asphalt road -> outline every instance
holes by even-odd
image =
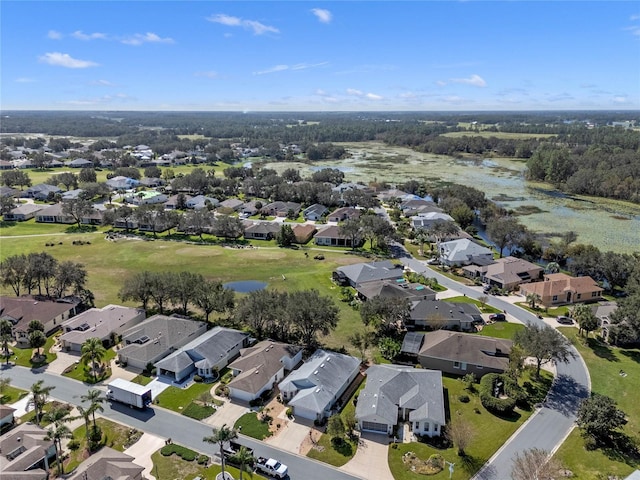
[[[173,442],[212,456],[218,450],[217,446],[203,442],[201,438],[212,435],[211,427],[203,423],[162,408],[155,406],[144,411],[140,411],[121,404],[106,402],[104,408],[103,417],[164,438],[171,438]],[[329,465],[276,448],[241,434],[239,442],[254,450],[255,455],[276,458],[289,467],[289,478],[294,479],[317,480],[355,480],[359,478],[343,472]],[[56,387],[51,393],[52,398],[74,405],[80,404],[80,396],[85,394],[90,387],[80,382],[61,376],[17,366],[3,369],[2,374],[11,378],[11,385],[28,390],[32,384],[41,379],[48,385]]]
[[[559,447],[575,425],[576,414],[581,401],[588,397],[590,389],[590,379],[587,368],[578,352],[572,347],[573,359],[566,363],[557,363],[557,376],[542,407],[528,419],[483,467],[474,478],[480,480],[504,480],[510,478],[515,455],[531,448],[537,448],[552,452]],[[398,256],[402,263],[419,273],[425,272],[427,277],[435,277],[441,285],[476,299],[483,294],[476,289],[461,284],[429,268],[409,255],[399,251]],[[547,325],[529,312],[498,297],[489,296],[488,304],[504,311],[523,322],[528,324]]]

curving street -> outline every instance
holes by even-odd
[[[578,407],[582,400],[588,397],[590,390],[590,377],[585,364],[576,349],[572,347],[574,358],[566,363],[556,364],[557,375],[550,391],[542,407],[530,417],[490,459],[473,478],[480,480],[502,480],[510,478],[514,457],[518,453],[531,448],[537,448],[552,452],[558,448],[574,427]],[[413,258],[406,252],[400,254],[402,263],[418,273],[425,273],[430,277],[435,277],[441,285],[459,292],[469,297],[477,299],[483,293],[477,289],[463,285],[429,268],[421,262]],[[544,322],[529,312],[498,297],[489,296],[488,304],[502,310],[526,324],[546,325]]]

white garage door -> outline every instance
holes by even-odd
[[[383,433],[387,433],[388,429],[386,424],[379,423],[373,422],[363,421],[362,425],[362,429],[364,430]]]

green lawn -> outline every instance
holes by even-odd
[[[5,387],[0,394],[0,404],[10,404],[15,402],[19,400],[28,394],[27,390],[20,389],[10,385]]]
[[[102,430],[102,435],[101,446],[107,446],[121,452],[137,442],[142,435],[141,431],[111,421],[104,418],[96,418],[96,425]],[[64,463],[64,468],[65,472],[69,472],[79,465],[85,458],[87,454],[86,431],[85,425],[78,427],[72,432],[73,438],[80,443],[80,448],[74,451],[69,451],[69,456]],[[92,422],[89,427],[92,428]]]
[[[296,250],[261,246],[251,249],[233,249],[212,245],[195,245],[182,242],[161,241],[120,240],[116,242],[106,241],[103,235],[85,234],[74,234],[55,238],[63,239],[64,245],[47,248],[43,246],[47,239],[42,237],[14,238],[3,238],[0,260],[14,254],[46,251],[61,261],[72,261],[84,264],[88,273],[87,287],[95,294],[96,305],[101,306],[111,303],[122,304],[117,295],[121,287],[123,278],[143,270],[162,271],[177,271],[186,270],[225,282],[244,280],[265,281],[270,289],[290,291],[315,288],[323,295],[332,296],[340,310],[340,321],[336,330],[321,341],[330,349],[349,344],[346,338],[361,326],[360,314],[338,300],[338,290],[331,281],[331,272],[339,266],[367,261],[364,257],[346,254],[342,251],[322,251],[325,260],[313,260],[315,248]],[[79,239],[88,240],[92,244],[69,247],[70,241]],[[7,294],[13,293],[5,287],[0,292]],[[285,274],[286,281],[281,278]],[[129,306],[135,305],[128,301]]]
[[[215,480],[217,474],[221,472],[220,465],[213,463],[207,467],[200,465],[195,461],[187,462],[175,454],[167,457],[161,455],[159,451],[155,451],[152,455],[153,466],[152,473],[157,479],[176,479],[191,480],[199,476],[204,480]],[[244,472],[243,478],[249,480],[266,480],[265,478],[256,473]],[[238,469],[227,465],[224,470],[227,471],[236,479],[240,478],[240,473]]]
[[[424,479],[424,476],[410,471],[403,462],[402,455],[409,451],[415,452],[421,460],[427,460],[431,454],[440,453],[447,461],[456,463],[453,479],[464,480],[470,478],[522,424],[531,415],[533,411],[516,409],[514,416],[509,418],[501,418],[490,413],[482,406],[478,394],[466,392],[464,383],[455,377],[443,376],[443,384],[445,391],[445,405],[448,405],[447,418],[454,415],[459,415],[469,422],[473,430],[473,434],[470,446],[466,449],[467,457],[463,459],[458,457],[456,448],[437,448],[426,443],[420,443],[398,444],[397,448],[389,448],[389,465],[395,480],[413,480]],[[543,380],[539,388],[548,388],[551,383],[551,374],[547,372],[542,372]],[[447,469],[428,478],[443,479],[449,478],[449,473]],[[460,401],[459,396],[464,394],[470,396],[470,400],[467,404]],[[521,385],[525,380],[532,381],[530,369],[520,381]]]
[[[269,430],[269,424],[258,419],[258,415],[254,412],[249,412],[240,417],[234,424],[234,429],[240,429],[242,434],[261,440],[272,435],[272,434]]]
[[[63,403],[56,401],[50,401],[44,405],[41,417],[40,426],[45,427],[50,423],[44,418],[44,414],[48,412],[53,408],[57,408],[65,406],[69,408],[68,404]],[[35,411],[32,406],[27,413],[20,417],[20,423],[33,422],[35,423]],[[55,395],[55,389],[52,393],[52,395]]]
[[[189,388],[185,389],[172,386],[169,387],[162,392],[154,399],[154,403],[168,409],[181,413],[195,400],[197,400],[202,394],[211,390],[214,384],[210,383],[193,383]]]
[[[57,358],[57,354],[49,352],[51,348],[55,344],[58,333],[48,337],[45,346],[41,348],[41,353],[45,353],[46,356],[44,360],[45,361],[37,362],[32,361],[33,348],[23,348],[11,347],[14,355],[12,359],[17,365],[26,367],[33,368],[52,363]]]
[[[487,304],[484,304],[478,300],[465,296],[457,296],[455,297],[451,297],[446,299],[445,301],[455,303],[464,303],[473,304],[477,306],[482,313],[498,313],[502,311]]]
[[[187,407],[183,409],[182,414],[188,417],[198,420],[202,420],[209,417],[214,414],[216,410],[214,406],[208,405],[203,405],[199,403],[195,402],[191,402]]]
[[[571,340],[583,358],[589,370],[593,392],[609,396],[617,402],[619,408],[626,413],[628,422],[622,431],[636,440],[636,445],[640,444],[640,406],[635,393],[640,382],[640,349],[623,349],[609,346],[589,337],[587,343],[584,338],[579,336],[576,328],[563,327],[558,329]],[[615,452],[605,452],[601,450],[589,451],[585,450],[583,441],[577,428],[555,454],[565,467],[573,471],[576,478],[592,480],[614,476],[626,477],[635,469],[640,467],[640,458],[630,458]],[[626,377],[619,374],[621,370],[626,373]]]
[[[480,335],[501,338],[508,339],[513,339],[515,332],[525,327],[523,325],[518,323],[502,322],[495,322],[495,323],[484,326],[482,330],[478,334]]]
[[[150,383],[153,379],[153,377],[147,375],[141,374],[135,377],[131,380],[134,384],[135,383],[142,385],[146,385]]]
[[[65,371],[62,375],[82,382],[93,384],[108,379],[111,375],[111,369],[109,366],[112,359],[116,357],[116,352],[112,349],[107,349],[104,357],[101,362],[106,367],[102,374],[97,376],[95,379],[91,372],[90,363],[92,362],[81,361],[70,367],[69,371]]]

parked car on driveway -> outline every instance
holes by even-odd
[[[493,314],[489,315],[489,319],[493,321],[506,321],[506,317],[505,314],[501,313],[496,313],[498,314]]]
[[[558,323],[565,325],[573,325],[574,321],[570,318],[566,316],[558,316],[556,320],[557,320]]]

